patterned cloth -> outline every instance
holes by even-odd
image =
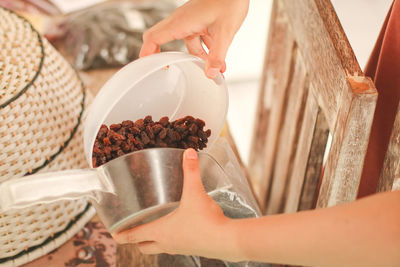
[[[82,230],[66,243],[57,249],[46,255],[30,263],[23,265],[23,267],[59,267],[63,266],[68,267],[73,267],[77,266],[82,267],[111,267],[116,266],[116,249],[117,245],[109,233],[96,215]]]

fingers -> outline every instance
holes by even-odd
[[[217,27],[216,32],[212,34],[212,39],[208,36],[204,36],[203,39],[209,49],[209,53],[206,62],[206,75],[210,78],[214,78],[217,74],[226,70],[225,58],[230,45],[233,39],[234,33],[228,29],[224,30],[226,27],[219,26],[221,27]]]
[[[201,38],[202,39],[204,43],[207,47],[209,51],[212,49],[214,43],[212,39],[209,35],[202,35]],[[224,73],[226,70],[226,64],[225,59],[224,57],[222,64],[222,66],[219,71],[220,73]],[[215,74],[215,76],[211,77],[214,73],[209,73],[211,74],[207,75],[209,78],[215,78],[215,77],[218,73]],[[207,59],[208,59],[207,57],[206,59],[204,59],[207,63]],[[205,71],[207,71],[207,65]],[[213,65],[217,65],[219,64],[215,64]],[[206,56],[208,57],[208,55]],[[207,72],[205,73],[207,74]]]
[[[201,41],[200,36],[191,36],[184,39],[184,41],[189,53],[193,55],[197,56],[205,60],[207,59],[207,54],[202,45]]]
[[[202,183],[200,175],[200,171],[197,152],[193,149],[189,149],[185,150],[183,157],[183,162],[182,164],[184,176],[183,186],[182,199],[181,203],[185,203],[189,199],[200,194],[206,194]],[[190,201],[187,202],[190,203]]]
[[[151,54],[160,52],[160,45],[167,43],[171,41],[179,39],[183,39],[188,36],[190,31],[187,29],[190,25],[179,23],[176,17],[180,18],[179,17],[179,13],[175,12],[168,18],[162,20],[144,32],[143,37],[143,42],[140,53],[139,52],[139,57],[143,57]]]
[[[168,29],[168,20],[164,19],[146,31],[143,35],[143,43],[138,57],[142,57],[150,55],[156,53],[160,52],[160,45],[171,41],[174,40],[173,36],[171,35],[169,30]]]

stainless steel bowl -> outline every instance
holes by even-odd
[[[162,216],[170,212],[176,208],[181,197],[183,182],[182,157],[184,150],[172,148],[154,148],[131,153],[113,160],[97,168],[106,175],[113,186],[113,193],[99,192],[98,201],[93,203],[102,221],[111,233],[122,231],[153,220]],[[220,188],[224,188],[229,187],[229,180],[222,168],[213,157],[206,153],[199,152],[199,162],[203,184],[207,192],[212,193]]]

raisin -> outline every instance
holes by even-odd
[[[187,149],[188,148],[188,144],[186,142],[182,141],[181,144],[181,148]]]
[[[149,125],[147,125],[145,129],[147,134],[150,139],[154,139],[154,135],[153,128]]]
[[[199,144],[199,150],[201,150],[207,146],[203,143],[201,141]]]
[[[182,124],[178,125],[174,128],[179,132],[182,133],[188,129],[188,127],[186,125]]]
[[[144,132],[141,132],[141,140],[144,145],[148,144],[150,142],[150,138],[147,136],[146,132],[142,131]]]
[[[175,139],[176,141],[180,141],[182,138],[180,134],[176,131],[174,132],[175,134]]]
[[[153,117],[149,115],[145,117],[144,120],[145,123],[148,124],[153,122],[152,118]]]
[[[111,124],[110,127],[111,130],[113,131],[117,131],[123,126],[121,124]]]
[[[211,130],[203,131],[205,124],[203,120],[190,116],[186,116],[177,120],[170,122],[168,117],[162,117],[158,122],[154,122],[151,116],[147,116],[143,119],[139,119],[134,122],[130,120],[125,120],[121,123],[113,124],[108,127],[102,124],[98,132],[93,149],[93,166],[97,167],[115,158],[128,153],[147,148],[156,147],[176,147],[185,149],[190,147],[197,150],[205,148],[209,137],[211,134]]]
[[[140,128],[139,128],[135,126],[134,126],[130,128],[130,132],[133,134],[139,134],[140,132]]]
[[[122,150],[126,153],[130,152],[131,148],[130,150],[130,145],[127,143],[125,143],[121,145]]]
[[[194,135],[196,134],[198,130],[198,126],[194,123],[189,127],[189,130],[190,134]]]
[[[207,137],[207,136],[205,132],[201,130],[200,129],[197,133],[197,136],[199,136],[199,138],[203,140],[208,138]]]
[[[163,126],[159,124],[156,124],[152,126],[152,129],[154,134],[158,134],[163,128]]]
[[[168,129],[167,132],[167,134],[170,140],[173,141],[177,141],[175,133],[175,131],[171,129]]]
[[[169,118],[167,117],[162,117],[159,121],[162,126],[167,127],[169,123]]]
[[[106,137],[109,130],[107,126],[103,124],[100,128],[97,136],[98,139],[102,139]]]
[[[158,137],[159,135],[160,139],[164,139],[166,137],[167,133],[167,129],[165,128],[164,128],[159,132]]]
[[[190,116],[186,116],[184,119],[187,121],[192,122],[196,121],[195,120],[194,117]]]
[[[115,142],[120,141],[122,141],[126,139],[126,137],[122,135],[115,132],[111,132],[110,136],[110,140]]]
[[[109,146],[108,146],[104,148],[104,152],[106,156],[111,154],[112,150],[113,149]]]
[[[104,153],[103,152],[103,150],[98,146],[100,145],[96,144],[98,142],[96,142],[94,148],[93,149],[93,153],[100,154]]]
[[[204,121],[200,119],[196,119],[195,122],[199,128],[203,128],[205,126],[205,122]]]
[[[103,140],[104,145],[111,145],[111,143],[109,137],[105,137]]]
[[[129,128],[134,126],[134,123],[130,120],[126,120],[121,123],[122,127]]]
[[[187,140],[197,144],[199,142],[199,138],[195,136],[190,136],[186,139],[189,139]]]
[[[135,126],[141,130],[144,126],[144,120],[143,119],[139,119],[135,122]]]

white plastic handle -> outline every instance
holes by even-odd
[[[113,186],[99,169],[87,169],[52,172],[27,176],[22,178],[14,179],[3,182],[0,186],[0,210],[5,211],[15,209],[25,208],[37,204],[44,203],[48,203],[63,199],[67,200],[78,199],[84,197],[90,197],[98,202],[100,196],[97,192],[106,192],[113,193]]]

